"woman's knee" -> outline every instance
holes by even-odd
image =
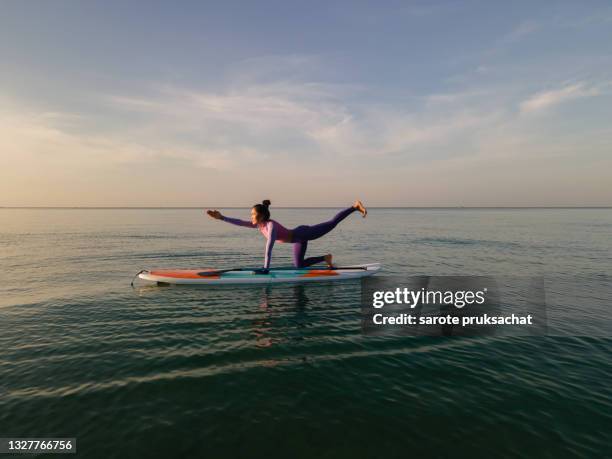
[[[300,256],[300,254],[294,254],[293,260],[293,264],[295,268],[301,268],[305,266],[305,261],[303,256]]]

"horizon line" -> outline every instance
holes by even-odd
[[[187,210],[203,209],[207,208],[230,209],[247,209],[252,206],[0,206],[0,209],[31,209],[86,210],[162,210],[166,209]],[[612,206],[567,206],[562,205],[558,206],[368,206],[369,209],[612,209]],[[342,208],[345,206],[275,206],[274,209],[331,209]]]

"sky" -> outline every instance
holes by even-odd
[[[0,206],[248,206],[267,198],[276,206],[343,206],[358,198],[373,206],[612,206],[612,6],[609,1],[566,2],[410,1],[339,2],[69,1],[3,0],[0,4]]]

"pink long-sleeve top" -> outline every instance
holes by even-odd
[[[291,231],[287,229],[282,225],[276,221],[271,219],[258,224],[253,224],[252,222],[224,216],[223,215],[222,220],[235,225],[252,228],[257,228],[266,237],[267,241],[265,251],[264,268],[269,270],[272,251],[275,241],[286,243],[292,242]]]

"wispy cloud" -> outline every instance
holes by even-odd
[[[141,186],[146,179],[169,185],[176,193],[175,204],[194,187],[201,195],[223,197],[228,190],[232,196],[270,190],[285,195],[280,189],[308,187],[312,176],[349,185],[359,182],[358,176],[375,175],[371,187],[387,189],[384,199],[395,199],[388,187],[410,194],[425,190],[447,196],[449,191],[435,186],[440,177],[461,187],[479,183],[479,170],[511,182],[511,168],[515,175],[532,174],[529,168],[540,168],[545,159],[555,158],[563,175],[576,152],[583,154],[582,163],[601,161],[606,133],[569,132],[561,138],[546,133],[546,117],[524,116],[547,111],[572,100],[609,93],[610,84],[587,79],[533,92],[526,98],[523,84],[501,80],[478,84],[473,81],[451,83],[432,93],[394,99],[376,97],[376,88],[299,77],[300,71],[288,78],[273,78],[275,65],[285,65],[282,58],[262,59],[272,67],[263,78],[243,65],[241,79],[230,78],[223,88],[200,88],[163,84],[142,85],[137,92],[86,95],[88,111],[53,110],[20,100],[2,100],[0,107],[0,150],[5,172],[13,181],[4,180],[4,188],[16,190],[28,183],[72,184],[55,188],[58,202],[72,203],[71,190],[89,190],[90,200],[112,188],[119,203],[126,192],[135,188],[133,183],[118,178],[142,169]],[[402,170],[419,177],[412,185],[406,185]],[[45,196],[33,194],[29,202],[44,202]],[[296,59],[297,69],[314,61]],[[508,187],[507,203],[512,203],[512,186]],[[317,203],[325,203],[327,198],[322,191]],[[501,174],[495,170],[496,164],[505,169]],[[292,199],[302,202],[296,191]]]
[[[272,157],[281,154],[289,147],[294,155],[301,153],[348,156],[376,156],[407,151],[417,145],[441,145],[479,125],[491,122],[491,113],[471,112],[461,105],[450,112],[447,106],[440,110],[432,105],[453,102],[479,95],[478,91],[462,94],[440,94],[431,96],[431,107],[425,112],[400,110],[396,107],[361,104],[352,101],[347,87],[285,82],[262,85],[252,85],[216,93],[166,87],[151,94],[151,100],[119,97],[109,99],[119,109],[145,111],[150,118],[150,122],[165,130],[169,137],[175,137],[177,130],[184,134],[190,130],[194,141],[213,149],[220,149],[227,152],[248,150]]]
[[[171,162],[189,167],[223,170],[243,170],[249,164],[272,164],[279,160],[296,160],[317,155],[331,161],[354,157],[382,158],[386,155],[403,156],[408,160],[414,154],[422,161],[424,151],[437,150],[429,159],[438,161],[453,157],[481,153],[469,148],[457,149],[458,145],[475,144],[484,132],[514,123],[509,114],[489,103],[489,91],[476,89],[427,95],[424,106],[410,110],[396,106],[361,104],[351,97],[351,89],[332,85],[278,81],[265,84],[253,84],[215,92],[165,86],[149,89],[146,96],[109,95],[102,98],[102,102],[113,111],[109,116],[128,118],[130,113],[139,114],[128,126],[94,133],[78,128],[83,115],[28,111],[18,108],[18,104],[3,112],[0,147],[18,157],[22,151],[44,158],[64,158],[63,163],[72,161],[82,165],[99,163],[112,164]],[[596,87],[583,82],[537,93],[519,103],[522,114],[542,111],[569,100],[598,94]],[[497,139],[503,144],[503,129]]]
[[[154,116],[144,121],[144,125],[138,125],[116,131],[90,132],[80,127],[84,116],[67,113],[39,111],[32,107],[26,107],[21,104],[9,104],[5,98],[0,115],[0,151],[6,170],[18,175],[29,170],[42,170],[51,175],[55,171],[60,171],[64,174],[72,170],[88,171],[108,169],[115,166],[171,162],[211,169],[230,169],[249,162],[265,159],[265,155],[259,155],[254,149],[240,146],[231,149],[182,141],[179,134],[180,125],[161,127],[164,121]],[[164,109],[159,103],[137,99],[117,98],[123,106],[137,107],[141,110]]]
[[[440,104],[451,104],[462,103],[466,104],[475,98],[486,96],[490,91],[483,89],[468,89],[455,92],[437,93],[426,96],[426,103],[430,106],[434,106]],[[485,71],[484,69],[477,71]]]
[[[522,113],[533,113],[542,111],[571,100],[598,95],[600,92],[596,87],[590,87],[584,82],[574,84],[565,86],[556,89],[539,92],[531,96],[520,103],[520,109]]]
[[[499,41],[503,44],[508,44],[515,43],[534,33],[539,30],[541,26],[536,22],[532,20],[527,20],[522,22],[521,22],[513,29],[508,33],[502,37],[503,38]]]

